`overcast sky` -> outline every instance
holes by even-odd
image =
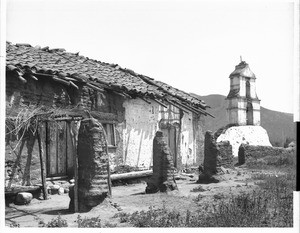
[[[293,4],[286,1],[256,1],[252,2],[238,1],[153,1],[133,1],[59,0],[46,1],[36,0],[8,0],[7,4],[6,39],[14,43],[28,43],[32,45],[50,46],[50,48],[64,48],[70,52],[78,52],[82,55],[105,62],[116,63],[122,67],[131,69],[138,73],[143,74],[162,81],[187,92],[192,92],[200,95],[217,94],[227,95],[229,91],[229,75],[240,61],[240,56],[247,62],[257,78],[257,94],[261,101],[261,106],[274,110],[288,112],[293,112]]]

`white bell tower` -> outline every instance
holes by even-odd
[[[256,84],[255,82],[256,78],[254,73],[250,70],[249,66],[246,62],[241,60],[241,62],[236,66],[234,71],[229,75],[230,81],[230,92],[226,98],[228,101],[228,106],[227,110],[229,115],[229,122],[233,124],[242,125],[251,125],[260,126],[260,101],[257,96],[256,91]]]

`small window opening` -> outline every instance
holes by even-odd
[[[116,146],[115,133],[115,129],[114,124],[104,123],[102,124],[106,132],[107,136],[108,146]]]

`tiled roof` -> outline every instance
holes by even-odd
[[[6,67],[8,71],[14,71],[18,73],[20,78],[25,82],[25,78],[29,77],[34,78],[39,77],[39,75],[49,77],[58,82],[77,87],[76,83],[81,83],[96,89],[109,89],[122,94],[128,97],[140,97],[147,101],[147,99],[154,99],[159,102],[162,101],[168,101],[182,107],[207,115],[211,115],[204,110],[207,106],[203,101],[196,98],[185,92],[172,87],[164,83],[134,72],[129,69],[125,69],[116,64],[111,64],[102,62],[74,53],[67,52],[63,49],[49,49],[49,47],[42,48],[39,46],[33,47],[27,44],[18,44],[14,45],[8,42],[6,44]]]
[[[235,68],[235,69],[230,75],[230,77],[240,75],[238,76],[242,76],[252,78],[256,78],[254,73],[250,70],[249,66],[245,61],[241,61],[240,64],[238,64]]]

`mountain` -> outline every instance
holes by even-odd
[[[293,121],[293,114],[275,111],[262,107],[261,108],[261,126],[267,130],[269,136],[270,142],[274,145],[278,145],[282,146],[287,138],[291,138],[295,140],[296,136],[296,127]],[[215,118],[209,117],[205,117],[205,122],[204,131],[210,130],[214,132],[221,127],[227,125],[229,122],[226,107],[227,109],[227,101],[225,100],[226,96],[216,94],[204,96],[199,95],[191,93],[194,96],[202,100],[211,107],[207,109],[208,112],[215,116]]]

